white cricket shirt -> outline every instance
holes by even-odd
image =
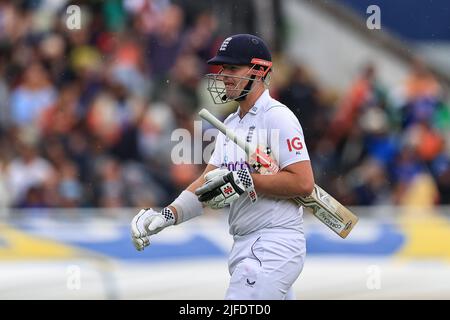
[[[270,96],[269,90],[265,90],[247,114],[241,119],[239,115],[239,109],[228,117],[224,122],[227,127],[234,130],[251,144],[269,146],[272,151],[271,156],[278,162],[280,169],[300,161],[310,160],[306,147],[302,128],[297,118],[291,110],[281,103]],[[297,230],[303,233],[303,208],[286,199],[278,199],[258,194],[258,201],[252,204],[248,196],[244,193],[240,198],[231,204],[229,215],[229,234],[242,236],[258,230],[269,228],[284,228]],[[214,152],[211,157],[209,163],[217,167],[225,168],[236,171],[246,166],[250,167],[247,162],[245,152],[234,143],[219,132],[216,140]]]

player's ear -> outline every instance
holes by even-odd
[[[259,68],[257,68],[258,74],[257,72],[257,76],[259,77],[258,81],[259,80],[263,81],[264,79],[263,74],[264,76],[265,68],[263,66],[259,66]]]
[[[265,69],[262,65],[261,67],[260,65],[259,70],[260,71],[263,73],[264,73]]]

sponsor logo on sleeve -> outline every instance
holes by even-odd
[[[286,141],[289,152],[291,152],[295,151],[297,155],[301,154],[301,150],[303,149],[303,145],[300,138],[298,136],[291,139],[287,139]]]

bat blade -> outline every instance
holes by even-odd
[[[346,238],[358,221],[359,219],[355,214],[345,207],[320,187],[315,185],[313,192],[309,197],[297,197],[292,199],[298,204],[303,206],[321,221],[342,238]]]

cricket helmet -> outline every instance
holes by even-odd
[[[262,81],[266,81],[266,77],[272,66],[272,59],[271,54],[267,46],[263,40],[255,35],[245,34],[238,34],[229,37],[224,40],[217,52],[216,56],[206,62],[211,65],[230,65],[241,66],[248,65],[250,69],[245,76],[241,77],[228,75],[224,72],[223,68],[217,73],[211,73],[206,75],[208,82],[208,90],[216,104],[222,104],[232,100],[241,101],[251,92],[253,83],[258,75]],[[226,97],[226,89],[223,80],[224,77],[232,77],[239,80],[235,88],[230,90],[240,90],[239,94],[233,99]],[[244,80],[249,80],[247,84],[243,89],[239,89],[239,84]],[[262,66],[264,70],[260,70]]]

